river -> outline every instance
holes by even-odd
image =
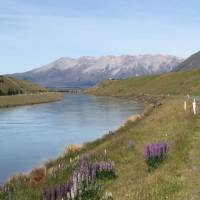
[[[110,130],[114,130],[118,128],[123,121],[129,116],[135,114],[140,114],[144,108],[143,104],[138,102],[107,97],[100,97],[83,94],[66,94],[63,100],[59,102],[50,103],[30,106],[26,106],[0,109],[0,184],[8,178],[8,177],[16,172],[26,172],[31,169],[31,168],[40,164],[44,161],[50,159],[54,159],[58,154],[62,153],[67,144],[79,144],[99,138]]]

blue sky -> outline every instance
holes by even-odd
[[[0,0],[0,74],[18,72],[22,72],[43,65],[63,56],[72,57],[76,57],[88,55],[93,56],[131,54],[170,54],[182,57],[186,57],[195,52],[200,50],[200,17],[199,13],[200,5],[200,0],[106,0],[7,0]]]

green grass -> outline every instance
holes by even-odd
[[[149,94],[150,100],[153,95],[159,95],[155,98],[163,103],[161,106],[153,108],[147,104],[145,112],[141,119],[127,122],[124,126],[120,128],[113,134],[106,135],[102,138],[84,145],[83,148],[76,152],[62,155],[57,159],[46,164],[43,169],[48,172],[44,179],[39,185],[34,186],[30,185],[32,174],[25,175],[29,181],[25,184],[19,185],[13,194],[13,200],[32,200],[39,199],[39,195],[42,187],[47,186],[56,185],[66,180],[70,175],[76,165],[76,161],[70,162],[70,158],[72,159],[79,155],[88,154],[93,159],[101,156],[106,148],[108,158],[116,163],[117,178],[109,181],[101,181],[104,191],[112,192],[114,200],[185,200],[189,199],[200,200],[200,164],[199,160],[200,132],[200,115],[194,116],[191,111],[191,100],[188,100],[189,107],[187,112],[183,112],[183,102],[186,97],[178,96],[166,96],[161,98],[160,95],[169,94],[183,95],[188,93],[193,94],[198,94],[198,82],[199,70],[186,73],[170,74],[115,81],[106,81],[88,91],[94,94],[108,95],[122,97],[137,98],[137,92],[144,94]],[[144,159],[143,153],[145,145],[151,143],[160,141],[169,143],[169,151],[167,159],[156,169],[150,172],[149,171]],[[52,169],[57,169],[59,163],[65,164],[65,169],[58,170],[55,177],[50,173]],[[179,82],[188,82],[191,88],[184,88],[184,86],[179,86]],[[134,148],[128,148],[129,140],[134,142]]]
[[[117,96],[130,97],[134,97],[145,94],[156,95],[187,95],[188,93],[192,95],[200,95],[200,70],[194,70],[192,71],[172,73],[168,73],[159,75],[146,76],[126,79],[124,80],[110,80],[104,81],[96,86],[87,90],[86,92],[101,95]]]

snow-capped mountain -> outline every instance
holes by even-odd
[[[14,74],[15,77],[27,80],[29,80],[42,85],[43,86],[55,87],[72,86],[80,87],[85,86],[90,86],[95,84],[100,81],[111,78],[116,79],[144,75],[161,73],[168,72],[172,70],[179,64],[184,60],[175,56],[165,55],[141,55],[137,56],[127,55],[123,55],[121,56],[113,56],[91,57],[70,58],[64,57],[57,60],[53,62],[39,68],[23,73]]]

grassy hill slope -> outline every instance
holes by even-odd
[[[47,90],[39,86],[40,85],[33,84],[29,82],[23,80],[19,80],[15,78],[11,77],[0,76],[0,96],[9,95],[21,94],[25,94],[41,92],[46,92]]]
[[[192,71],[172,73],[168,73],[159,75],[147,76],[132,78],[127,79],[123,80],[108,80],[101,83],[94,87],[87,90],[86,92],[99,95],[121,96],[126,97],[130,96],[131,97],[135,97],[143,94],[158,95],[185,95],[189,94],[194,95],[200,95],[200,70],[194,70]]]

